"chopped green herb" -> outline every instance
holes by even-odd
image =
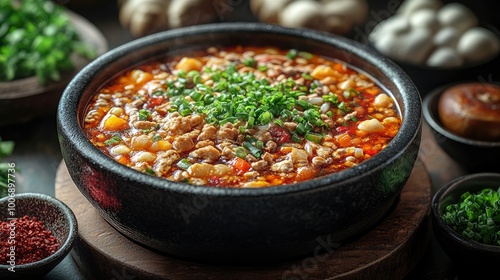
[[[146,121],[144,120],[148,120],[148,119],[151,114],[148,110],[144,109],[140,109],[142,110],[139,110],[139,120]]]
[[[480,243],[491,245],[500,245],[500,187],[496,190],[491,188],[487,188],[475,193],[466,192],[461,195],[458,202],[447,206],[442,216],[443,219],[452,229],[466,237]]]
[[[305,139],[306,139],[310,141],[317,143],[321,143],[322,139],[323,139],[323,135],[316,133],[308,131],[305,135]]]
[[[180,169],[186,170],[193,164],[186,158],[185,158],[181,159],[181,160],[177,162],[177,167],[181,168]]]
[[[286,53],[287,58],[292,59],[296,58],[298,54],[298,51],[294,49],[290,49],[287,53],[287,55]]]
[[[254,67],[256,65],[256,61],[252,58],[248,58],[244,60],[243,63],[245,66],[250,67]]]
[[[75,68],[71,59],[71,54],[78,54],[88,58],[93,58],[97,55],[94,50],[80,39],[76,29],[66,14],[65,7],[49,1],[41,0],[20,1],[0,0],[0,81],[9,81],[37,75],[40,83],[44,84],[50,80],[59,81],[62,73]]]
[[[105,141],[104,143],[108,146],[114,145],[120,143],[122,141],[120,136],[118,135],[114,135],[113,137]]]
[[[251,154],[256,158],[260,158],[262,154],[262,151],[258,148],[250,143],[251,142],[246,141],[242,143],[243,146],[248,149]]]

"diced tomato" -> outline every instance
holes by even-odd
[[[353,134],[355,133],[355,129],[353,127],[345,126],[338,126],[334,129],[339,133],[346,133]]]
[[[149,108],[154,108],[159,105],[161,105],[164,101],[164,97],[162,96],[155,96],[151,98],[150,99],[148,105]]]
[[[371,156],[373,156],[377,154],[378,152],[377,150],[369,149],[371,150],[366,150],[365,153]]]
[[[230,161],[230,164],[235,170],[238,175],[241,175],[247,172],[251,167],[250,163],[243,159],[241,158],[237,157]]]
[[[269,129],[270,134],[275,138],[276,138],[279,143],[278,144],[286,143],[286,142],[290,141],[291,137],[291,135],[289,131],[284,128],[277,126],[271,126]]]
[[[209,184],[209,185],[214,186],[220,186],[222,182],[221,178],[217,176],[212,176],[208,178],[207,179],[207,180]]]

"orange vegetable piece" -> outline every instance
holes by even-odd
[[[341,147],[347,147],[351,146],[351,142],[352,138],[349,134],[345,133],[344,134],[340,134],[336,136],[335,137],[337,141]]]
[[[125,120],[114,115],[109,115],[111,116],[104,120],[103,127],[105,130],[112,131],[119,131],[128,128],[128,122]]]
[[[247,172],[251,167],[250,163],[243,159],[242,158],[236,157],[230,163],[231,165],[235,170],[238,175],[241,175]]]
[[[296,181],[302,181],[310,179],[316,176],[317,172],[318,171],[314,168],[310,166],[302,166],[304,167],[299,167],[297,171]]]

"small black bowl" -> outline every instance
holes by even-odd
[[[434,195],[431,206],[433,229],[435,236],[442,248],[457,265],[461,275],[476,274],[481,272],[481,268],[488,268],[489,271],[500,263],[500,246],[482,244],[463,236],[455,231],[442,220],[441,216],[447,206],[458,202],[462,194],[467,191],[473,193],[486,188],[498,189],[500,186],[500,173],[476,173],[463,176],[455,179],[445,185]]]
[[[35,279],[43,277],[58,265],[67,255],[71,250],[77,235],[77,221],[71,209],[61,201],[49,195],[37,193],[23,193],[16,194],[12,197],[8,196],[0,199],[0,220],[5,221],[9,218],[15,217],[20,218],[26,215],[36,218],[43,222],[45,227],[52,233],[59,243],[59,248],[56,252],[44,259],[31,263],[10,265],[12,264],[0,264],[0,279]],[[8,209],[14,210],[14,216],[10,216]]]
[[[463,137],[449,131],[443,125],[438,114],[438,107],[440,96],[445,90],[459,83],[453,83],[435,89],[429,93],[424,97],[422,106],[423,110],[423,115],[425,120],[431,128],[432,135],[439,146],[468,173],[479,172],[499,172],[498,160],[500,157],[500,141],[488,141],[476,140]]]

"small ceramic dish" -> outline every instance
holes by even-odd
[[[462,82],[445,85],[433,90],[425,96],[422,103],[423,115],[425,120],[430,127],[433,136],[437,144],[454,160],[469,173],[476,172],[498,172],[498,158],[500,158],[500,141],[490,141],[473,139],[464,137],[452,132],[445,127],[439,115],[439,104],[441,96],[445,90],[460,84],[468,84],[468,82]],[[463,123],[463,120],[458,120],[459,123]]]
[[[442,248],[457,265],[465,272],[476,273],[481,271],[481,268],[492,268],[500,262],[500,246],[482,244],[466,237],[454,230],[441,218],[447,206],[453,204],[460,202],[460,197],[464,192],[476,193],[486,188],[491,188],[496,191],[500,186],[500,173],[475,173],[456,178],[437,191],[432,200],[431,208],[432,212],[433,231],[438,241]],[[467,268],[471,268],[469,272]]]
[[[19,260],[20,253],[9,259],[13,263],[5,264],[0,264],[0,279],[36,279],[45,275],[58,265],[67,255],[71,250],[77,235],[78,228],[76,217],[69,207],[59,200],[49,195],[37,193],[23,193],[16,194],[12,197],[8,196],[0,199],[0,221],[7,221],[11,217],[20,218],[26,216],[35,217],[44,224],[44,227],[51,232],[56,239],[59,245],[56,252],[41,260],[29,263],[21,264],[15,264],[16,256]],[[10,229],[9,235],[16,235],[16,228]],[[12,217],[9,213],[13,213]],[[13,251],[15,255],[15,247]]]

